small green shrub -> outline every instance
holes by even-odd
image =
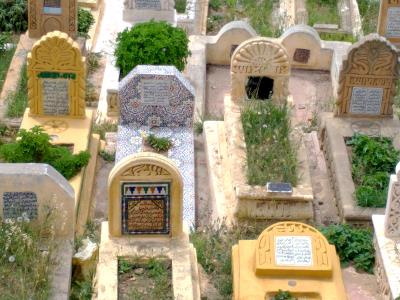
[[[87,38],[91,37],[88,34],[88,33],[91,27],[95,22],[95,20],[90,10],[87,10],[80,7],[78,7],[78,35]]]
[[[322,40],[333,41],[338,41],[354,43],[357,41],[357,38],[352,35],[353,34],[343,33],[319,33],[320,37]]]
[[[292,296],[292,295],[289,291],[285,291],[279,290],[277,294],[273,297],[272,296],[271,300],[297,300],[296,298]]]
[[[289,182],[295,186],[298,180],[297,173],[297,153],[295,147],[290,139],[291,126],[290,119],[290,110],[285,106],[280,107],[275,105],[270,101],[259,101],[250,101],[245,107],[241,114],[241,118],[246,145],[247,155],[247,180],[250,185],[264,185],[268,182]]]
[[[362,22],[362,28],[364,35],[378,31],[377,30],[377,24],[379,12],[380,1],[378,0],[357,0]]]
[[[1,34],[0,32],[0,92],[1,92],[9,67],[15,51],[15,46],[8,49],[6,48],[6,44],[10,41],[8,38],[8,34]]]
[[[86,57],[87,64],[88,68],[88,73],[91,74],[95,72],[100,66],[101,53],[89,52]]]
[[[342,264],[345,265],[352,263],[357,270],[365,271],[372,274],[375,261],[375,251],[372,238],[373,238],[372,232],[368,229],[354,228],[346,224],[340,224],[338,225],[332,225],[320,228],[320,230],[328,240],[330,244],[334,244]]]
[[[9,31],[16,32],[23,32],[27,30],[28,24],[28,11],[27,0],[2,0],[0,3],[0,32],[4,31],[9,32]]]
[[[339,24],[340,19],[339,18],[338,10],[337,5],[337,0],[306,0],[306,5],[308,13],[308,25],[312,26],[315,24]]]
[[[99,154],[105,161],[110,162],[114,162],[115,160],[115,153],[111,153],[107,152],[108,151],[101,150]]]
[[[190,52],[188,46],[189,40],[184,30],[173,26],[165,22],[159,22],[151,21],[138,24],[131,28],[119,33],[116,42],[115,55],[117,59],[115,64],[120,68],[122,77],[128,74],[132,69],[138,65],[174,65],[178,70],[182,71],[185,67]]]
[[[7,49],[6,45],[11,41],[11,37],[10,33],[4,32],[5,33],[0,32],[0,53],[4,53]]]
[[[77,154],[71,154],[67,148],[60,146],[55,146],[50,143],[50,136],[39,126],[35,126],[29,131],[21,129],[17,135],[18,138],[15,143],[5,144],[0,147],[0,158],[7,162],[14,163],[46,163],[52,166],[66,178],[69,179],[78,173],[82,168],[88,164],[91,155],[87,151],[82,151]]]
[[[171,142],[168,138],[158,137],[157,137],[153,134],[149,134],[145,139],[148,144],[154,149],[158,152],[164,152],[168,150],[172,147],[172,140]]]
[[[20,81],[19,81],[17,90],[9,94],[6,99],[7,107],[6,113],[7,117],[14,118],[23,116],[25,110],[28,102],[27,95],[28,91],[27,86],[28,79],[27,72],[27,65],[25,64],[21,70],[20,77]]]
[[[221,0],[210,0],[209,3],[209,7],[216,11],[217,11],[221,8],[222,4]]]
[[[92,130],[94,134],[99,134],[101,140],[105,140],[105,134],[108,132],[116,132],[118,129],[118,123],[107,120],[101,123],[95,123]]]
[[[185,13],[186,10],[187,0],[176,0],[175,3],[175,8],[178,13]]]
[[[358,205],[364,207],[384,207],[386,203],[387,190],[390,174],[393,173],[400,156],[400,152],[394,148],[392,142],[389,138],[381,137],[376,138],[365,135],[355,134],[347,143],[352,149],[352,175],[356,188],[355,195]]]

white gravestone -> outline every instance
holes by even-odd
[[[170,80],[142,79],[141,84],[141,101],[143,105],[165,106],[169,106],[169,99],[172,91],[171,90],[172,85]]]
[[[275,239],[275,261],[276,265],[281,266],[294,266],[305,267],[313,265],[312,250],[312,241],[310,236],[276,236]]]
[[[376,115],[380,114],[383,95],[383,88],[377,88],[357,87],[353,87],[352,92],[350,108],[350,112],[354,114],[365,114]]]
[[[66,79],[43,79],[42,91],[43,95],[43,113],[46,115],[69,115],[69,81]]]
[[[386,37],[400,37],[400,7],[390,7],[388,10],[387,18],[386,31]]]

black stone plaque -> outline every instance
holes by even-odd
[[[268,192],[283,193],[292,193],[293,191],[292,187],[290,183],[276,183],[268,182],[266,187]]]
[[[38,212],[37,205],[37,197],[35,193],[31,192],[4,192],[3,195],[3,215],[4,219],[22,217],[24,213],[30,220],[37,219]]]
[[[310,50],[308,49],[297,48],[295,51],[293,58],[293,59],[295,62],[304,63],[304,64],[308,63],[308,62],[310,55]]]

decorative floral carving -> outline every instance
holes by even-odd
[[[171,175],[168,171],[161,167],[156,165],[148,164],[143,164],[145,165],[141,165],[135,166],[129,169],[122,173],[122,176],[160,176]]]
[[[395,182],[391,185],[391,189],[389,191],[389,197],[387,205],[385,220],[385,235],[388,237],[400,237],[400,182]]]

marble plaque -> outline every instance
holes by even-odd
[[[381,111],[381,107],[383,95],[383,88],[378,88],[356,87],[352,87],[352,93],[350,107],[350,112],[354,114],[360,114],[379,115]]]
[[[4,219],[21,217],[24,213],[31,220],[37,219],[38,214],[37,203],[37,197],[35,193],[31,192],[3,192],[3,217]]]
[[[389,7],[387,13],[386,35],[386,37],[395,37],[400,38],[400,7]]]
[[[304,64],[308,63],[308,61],[310,57],[310,51],[309,49],[297,48],[295,51],[293,58],[293,59],[295,62],[304,63]]]
[[[157,10],[161,10],[161,1],[159,0],[135,0],[135,3],[136,9],[144,9]]]
[[[292,193],[293,191],[292,187],[290,183],[279,183],[268,182],[266,187],[268,192],[287,193]]]
[[[171,90],[172,84],[170,80],[142,79],[140,84],[141,92],[141,100],[143,105],[160,106],[168,106],[170,105],[169,101],[171,97],[173,91]]]
[[[123,190],[123,217],[123,233],[132,234],[169,234],[169,183],[124,183],[122,188]]]
[[[46,115],[69,115],[69,80],[65,79],[42,79],[43,106],[43,113]]]
[[[313,264],[312,241],[310,236],[275,236],[275,262],[277,266],[296,266],[303,267],[312,266]]]

